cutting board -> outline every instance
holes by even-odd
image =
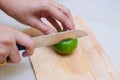
[[[36,48],[33,55],[30,58],[32,64],[36,77],[37,80],[120,80],[120,73],[116,70],[114,66],[110,60],[110,59],[104,50],[96,39],[95,37],[87,25],[81,18],[81,17],[76,16],[78,17],[74,17],[74,21],[75,23],[76,29],[80,29],[87,32],[88,34],[88,36],[81,38],[78,39],[79,41],[77,48],[71,55],[66,56],[60,55],[56,52],[54,50],[52,46],[51,46]],[[43,35],[43,33],[35,29],[31,28],[24,30],[25,33],[31,35],[29,36],[35,37],[33,36]]]

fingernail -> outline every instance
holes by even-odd
[[[22,56],[25,57],[29,56],[26,54],[26,50],[25,52],[23,52]]]
[[[49,30],[45,33],[48,34],[56,33],[52,30]]]

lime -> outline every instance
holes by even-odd
[[[56,44],[54,44],[54,48],[58,53],[66,55],[70,54],[76,49],[78,42],[78,40],[77,39],[73,39],[69,38],[64,40],[63,40]]]

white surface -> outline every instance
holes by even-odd
[[[91,29],[95,35],[102,46],[108,54],[111,59],[113,63],[117,68],[120,72],[120,4],[120,0],[59,0],[59,1],[70,9],[73,15],[74,16],[78,15],[83,17],[84,19],[88,24],[88,25]],[[22,58],[22,62],[21,63],[16,65],[12,65],[8,64],[7,66],[0,68],[0,80],[35,80],[35,76],[32,74],[34,74],[28,58]],[[0,23],[16,27],[17,28],[20,30],[24,29],[26,26],[21,24],[17,22],[13,19],[9,17],[2,12],[0,12]]]

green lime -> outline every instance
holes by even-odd
[[[72,53],[76,48],[78,43],[78,40],[77,39],[73,39],[69,38],[64,40],[63,40],[56,44],[54,44],[54,48],[58,53],[67,55]]]

